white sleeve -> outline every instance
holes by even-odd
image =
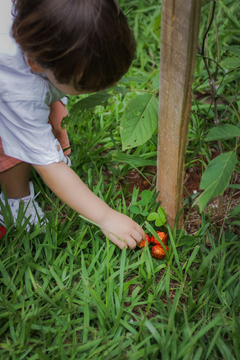
[[[68,100],[66,96],[62,98],[61,101],[66,107],[67,103]]]
[[[51,125],[48,122],[49,114],[50,110],[49,106],[43,103],[27,100],[29,101],[0,101],[0,135],[4,151],[5,154],[28,163],[38,165],[48,165],[55,162],[61,162],[64,158],[64,154],[58,141],[52,133]]]

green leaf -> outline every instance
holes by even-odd
[[[220,66],[223,67],[228,68],[226,69],[231,69],[236,68],[240,66],[240,58],[238,57],[230,57],[232,58],[227,58],[220,62]]]
[[[82,111],[86,109],[90,109],[100,105],[104,105],[104,103],[106,103],[108,99],[112,97],[112,94],[108,94],[108,92],[106,91],[101,91],[97,93],[89,96],[79,101],[71,108],[71,112],[73,111],[75,112],[80,110]]]
[[[227,183],[230,176],[230,175],[235,166],[237,162],[237,158],[236,153],[232,151],[232,152],[223,153],[214,159],[210,162],[202,177],[199,189],[204,189],[210,186],[213,182],[214,181],[218,180],[218,182],[221,186],[220,190],[220,194],[224,191],[228,184],[229,183],[225,184],[226,181]]]
[[[158,90],[160,85],[160,77],[158,73],[153,79],[152,84],[154,88]]]
[[[232,46],[227,47],[225,46],[221,49],[226,50],[235,55],[240,56],[240,46],[234,45]]]
[[[209,141],[222,140],[231,139],[231,138],[240,136],[240,129],[237,127],[233,125],[231,125],[225,124],[227,125],[222,125],[214,128],[210,130],[210,131],[204,140]]]
[[[123,153],[118,151],[117,151],[113,153],[112,158],[113,161],[121,162],[126,163],[132,166],[136,167],[149,166],[149,165],[156,166],[156,160],[145,159],[141,157]]]
[[[81,125],[85,124],[92,120],[93,116],[93,111],[91,110],[84,110],[80,113],[82,114],[80,116],[79,113],[71,109],[69,115],[63,118],[63,119],[61,123],[61,127],[64,131],[65,130],[69,129],[69,127],[81,122]]]
[[[161,32],[161,11],[155,21],[154,26],[154,32],[157,37],[160,38]]]
[[[148,211],[144,211],[140,214],[143,216],[147,216],[148,215]]]
[[[231,224],[232,226],[235,225],[240,226],[240,221],[233,221]]]
[[[137,203],[140,205],[144,207],[145,205],[146,207],[147,202],[143,199],[142,199]]]
[[[158,213],[161,220],[165,222],[166,222],[166,218],[167,216],[165,210],[161,207],[158,208]]]
[[[151,94],[146,94],[142,95],[139,95],[129,102],[127,106],[124,114],[121,120],[121,133],[123,150],[139,146],[145,143],[149,140],[157,128],[158,116],[158,103],[155,97]]]
[[[226,345],[224,341],[219,337],[218,338],[216,342],[218,348],[221,353],[223,358],[229,360],[236,360],[236,358],[232,355],[230,350],[229,349],[228,345]]]
[[[160,346],[161,342],[161,338],[158,331],[157,330],[153,324],[147,319],[145,319],[144,324],[146,326],[153,336]]]
[[[149,214],[147,218],[148,221],[153,221],[159,218],[159,215],[155,212],[153,212]]]
[[[222,194],[228,185],[230,180],[231,174],[234,169],[237,162],[237,157],[235,152],[228,152],[223,154],[222,154],[212,160],[203,175],[200,185],[199,189],[205,189],[198,199],[198,203],[201,211],[203,211],[209,201],[217,196]]]
[[[203,349],[201,346],[200,348],[197,349],[199,350],[197,350],[195,355],[193,359],[194,360],[200,360],[201,358],[201,356]]]
[[[231,212],[229,216],[230,217],[234,216],[240,213],[240,204],[238,204]]]
[[[151,200],[153,195],[151,191],[149,190],[144,190],[141,194],[142,199],[145,200],[146,204],[147,203]]]
[[[204,336],[204,334],[208,332],[211,328],[215,326],[222,321],[222,318],[219,316],[217,316],[217,317],[210,321],[207,325],[203,326],[202,326],[200,330],[196,331],[196,333],[192,338],[192,343],[197,343],[198,339],[199,339]],[[186,350],[190,347],[189,343],[187,341],[187,344],[181,348],[181,349],[178,353],[177,359],[181,359],[183,354],[184,354]]]
[[[185,246],[183,245],[191,246],[197,241],[195,240],[199,238],[199,236],[191,236],[185,235],[187,236],[183,236],[181,239],[181,240],[176,247]]]
[[[155,222],[155,225],[158,226],[162,226],[166,221],[167,220],[163,221],[162,219],[158,218]]]
[[[123,95],[124,97],[129,91],[129,89],[124,87],[118,86],[116,86],[111,89],[114,90],[115,93],[118,93]]]
[[[139,83],[147,83],[149,79],[150,78],[146,75],[141,75],[143,76],[136,76],[128,77],[124,78],[125,80],[138,82]]]
[[[133,205],[130,206],[130,211],[135,214],[139,214],[141,211],[138,207],[139,206]]]
[[[228,188],[232,188],[240,190],[240,184],[232,184],[228,186]]]

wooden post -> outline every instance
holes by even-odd
[[[158,171],[157,188],[160,192],[159,199],[167,214],[167,219],[170,226],[173,227],[177,215],[183,204],[183,193],[185,156],[191,105],[191,90],[193,75],[195,67],[198,41],[201,6],[201,0],[163,0],[162,5],[161,40],[160,83],[160,91],[159,96],[160,100],[159,111],[159,132],[158,155]],[[183,223],[183,216],[179,220],[178,225],[179,229]]]

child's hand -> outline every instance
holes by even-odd
[[[101,229],[106,236],[108,236],[111,241],[117,245],[118,245],[122,250],[124,246],[134,249],[138,243],[145,239],[145,234],[143,230],[140,225],[127,216],[116,211],[111,208],[101,223]]]
[[[91,221],[99,225],[105,235],[107,235],[111,241],[117,245],[122,249],[125,246],[130,247],[131,249],[135,248],[138,243],[145,239],[145,234],[142,228],[135,222],[127,216],[120,213],[112,209],[103,201],[90,191],[73,170],[63,162],[42,166],[34,165],[35,168],[52,191],[73,209]]]

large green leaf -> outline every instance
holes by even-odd
[[[155,97],[151,94],[146,94],[142,95],[139,95],[129,102],[127,106],[124,114],[121,121],[121,133],[123,150],[139,146],[143,144],[151,138],[157,127],[158,113],[158,103]]]
[[[208,167],[204,173],[200,185],[199,189],[205,189],[198,199],[198,203],[201,211],[203,211],[209,201],[217,196],[222,194],[227,187],[229,183],[232,171],[233,171],[237,162],[237,157],[235,152],[228,152],[223,154],[222,154],[217,157],[211,161]]]
[[[150,166],[148,165],[155,166],[156,166],[156,160],[146,159],[142,157],[138,156],[131,155],[116,151],[117,152],[114,152],[112,156],[112,160],[114,161],[126,163],[135,167]]]
[[[240,221],[234,221],[230,224],[233,226],[235,225],[240,226]]]
[[[143,76],[136,76],[128,77],[124,78],[125,82],[126,80],[130,81],[133,81],[139,83],[147,83],[149,79],[149,76],[145,75],[141,75]]]
[[[227,139],[240,136],[240,128],[237,127],[233,125],[231,125],[225,124],[227,125],[222,125],[214,128],[210,130],[210,131],[206,137],[205,140],[207,141],[211,141]]]
[[[81,121],[81,125],[85,124],[91,120],[92,120],[93,116],[93,110],[92,110],[88,109],[90,110],[85,110],[81,112],[81,118],[79,114],[79,113],[74,111],[70,111],[69,115],[63,118],[62,122],[61,123],[61,128],[65,130]]]
[[[227,187],[240,190],[240,184],[231,184]]]
[[[99,105],[104,105],[107,101],[108,99],[112,97],[112,94],[110,94],[106,91],[101,91],[97,93],[89,96],[79,101],[71,108],[71,112],[82,111],[84,110],[93,108]]]
[[[239,204],[231,211],[230,216],[230,217],[235,216],[239,214],[240,214],[240,204]]]
[[[239,67],[240,67],[240,58],[238,57],[230,57],[232,58],[227,58],[220,62],[220,66],[224,67],[228,69],[233,69]]]
[[[226,50],[235,55],[240,56],[240,46],[234,45],[232,46],[230,46],[226,47],[228,46],[223,46],[222,49],[225,50]]]

